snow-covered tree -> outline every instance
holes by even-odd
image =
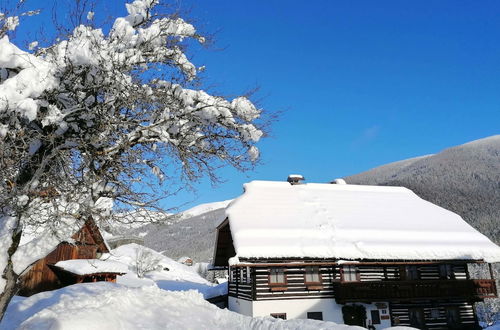
[[[126,5],[128,16],[115,18],[110,28],[98,28],[90,11],[86,17],[86,24],[79,24],[67,35],[46,46],[38,46],[36,41],[30,44],[30,50],[23,50],[8,37],[19,23],[19,16],[0,15],[0,310],[0,320],[8,303],[17,290],[19,277],[35,261],[49,252],[62,240],[69,240],[76,227],[88,216],[101,217],[109,213],[111,205],[134,205],[148,208],[158,192],[169,187],[173,181],[191,182],[205,176],[216,180],[215,168],[227,164],[242,170],[252,167],[260,155],[255,145],[263,135],[261,112],[245,95],[230,99],[203,91],[198,76],[199,69],[187,57],[188,46],[206,41],[192,25],[176,15],[163,13],[155,0],[137,0]]]
[[[144,247],[138,245],[136,249],[134,266],[136,274],[139,278],[143,278],[146,273],[157,270],[159,266],[161,270],[161,267],[160,263],[161,259],[150,250]]]

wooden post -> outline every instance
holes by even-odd
[[[236,279],[236,295],[238,298],[239,292],[239,281],[240,271],[238,267],[234,267],[235,273],[236,274],[232,276],[234,277],[235,275]]]
[[[494,276],[494,272],[492,266],[491,262],[490,264],[489,262],[488,267],[489,265],[490,279],[495,279]]]
[[[256,283],[256,272],[254,267],[250,267],[249,270],[251,274],[252,286],[252,300],[257,300],[257,296],[256,289],[257,288]]]

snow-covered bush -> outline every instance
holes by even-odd
[[[158,257],[150,250],[140,246],[139,245],[136,249],[135,262],[134,266],[136,273],[139,278],[143,278],[146,273],[151,271],[158,270],[162,268],[160,264],[161,259]]]
[[[20,22],[19,17],[0,14],[0,158],[0,273],[0,320],[8,302],[17,289],[17,279],[36,259],[44,256],[62,240],[69,240],[68,222],[76,226],[87,217],[109,217],[111,206],[135,205],[145,209],[155,206],[153,202],[176,191],[175,183],[184,182],[187,187],[190,181],[205,177],[217,180],[215,169],[228,164],[242,170],[249,168],[258,160],[259,152],[255,145],[263,135],[261,112],[247,97],[242,96],[229,100],[222,96],[210,94],[200,88],[199,69],[188,59],[187,50],[195,43],[205,43],[205,38],[197,32],[194,26],[173,13],[165,13],[156,0],[136,0],[126,5],[127,15],[115,19],[109,27],[94,20],[94,13],[87,15],[89,22],[77,26],[51,44],[44,46],[31,43],[30,49],[24,50],[13,41],[10,34]],[[24,243],[30,244],[31,257],[22,248]],[[30,239],[26,240],[26,231],[30,227]]]

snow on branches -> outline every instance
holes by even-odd
[[[229,100],[196,88],[199,84],[198,69],[189,59],[186,52],[193,43],[205,43],[205,38],[197,33],[195,27],[176,15],[162,13],[155,0],[136,0],[126,5],[128,16],[116,18],[109,29],[95,27],[94,12],[91,16],[92,25],[78,25],[65,37],[56,40],[53,44],[43,47],[35,41],[29,46],[37,50],[23,50],[9,38],[9,32],[19,24],[19,17],[0,14],[0,145],[0,240],[3,251],[9,251],[0,262],[0,271],[5,275],[6,258],[11,261],[15,260],[20,241],[16,235],[33,224],[57,234],[57,227],[41,225],[64,219],[103,215],[102,205],[111,206],[105,200],[112,200],[119,203],[147,207],[150,201],[159,198],[151,189],[164,182],[170,183],[180,178],[188,182],[206,176],[216,180],[215,168],[227,164],[243,170],[252,167],[260,153],[255,145],[263,135],[261,112],[245,95]],[[0,293],[6,282],[0,281]],[[58,236],[59,240],[64,239],[65,233]],[[40,258],[46,252],[39,249]],[[21,268],[14,267],[18,276]]]

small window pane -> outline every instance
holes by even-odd
[[[450,264],[441,264],[443,265],[439,265],[440,278],[445,279],[450,279],[453,277],[453,273],[452,268]]]
[[[447,324],[451,326],[454,326],[460,324],[460,315],[458,307],[447,307],[446,312],[446,316]]]
[[[430,314],[431,318],[436,319],[438,319],[440,315],[439,310],[438,308],[433,308],[430,310]]]
[[[305,282],[308,283],[320,283],[321,280],[319,271],[319,267],[315,266],[307,266],[305,270]]]
[[[250,269],[251,268],[247,266],[246,269],[246,281],[247,283],[251,283]]]
[[[271,313],[270,316],[276,318],[285,320],[287,319],[286,314],[287,313]]]
[[[418,268],[417,266],[406,266],[406,279],[409,280],[415,280],[419,279]]]
[[[323,320],[323,316],[322,312],[307,312],[307,319],[322,320]]]
[[[358,280],[357,277],[357,267],[355,266],[344,266],[343,271],[344,269],[344,281],[349,282],[353,282]]]
[[[270,273],[269,280],[270,284],[284,284],[285,282],[285,277],[283,269],[279,268],[272,268],[270,269]]]

